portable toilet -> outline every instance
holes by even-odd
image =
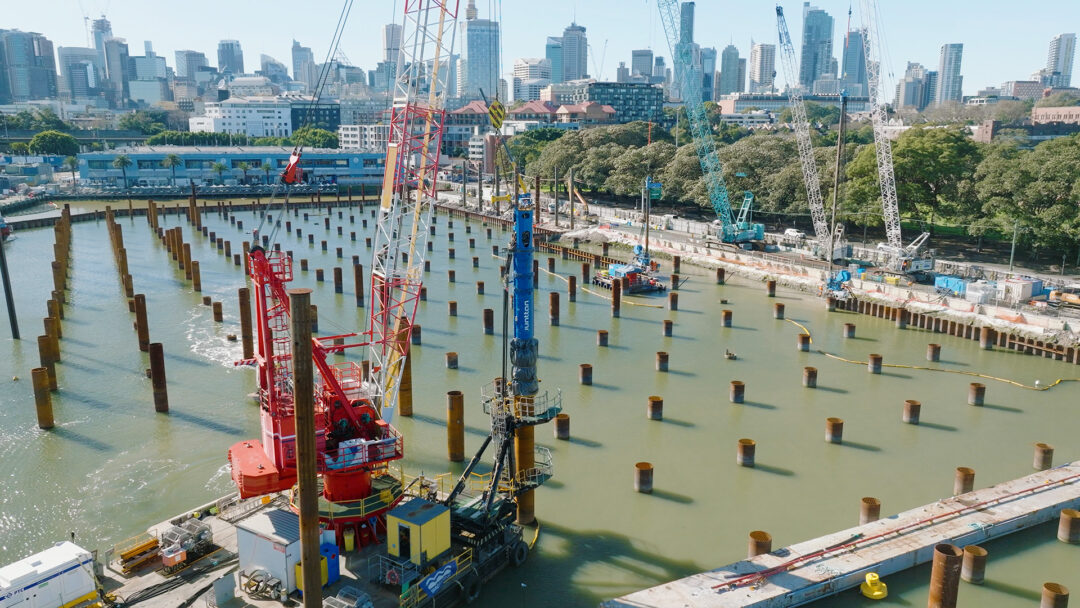
[[[327,576],[326,585],[333,585],[340,577],[340,571],[339,550],[337,545],[333,543],[323,543],[320,547],[320,554],[326,560],[327,568]]]
[[[400,561],[409,561],[422,569],[448,552],[450,548],[450,510],[445,506],[421,499],[414,499],[399,505],[388,513],[386,521],[388,555]]]

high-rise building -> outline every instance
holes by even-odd
[[[688,44],[693,42],[695,2],[691,1],[686,1],[681,4],[680,19],[680,37],[679,42],[683,44]]]
[[[926,70],[924,66],[918,63],[908,62],[904,77],[896,86],[896,97],[893,105],[898,108],[908,108],[920,111],[924,109],[933,102],[938,83],[938,72]]]
[[[642,49],[640,50],[632,50],[630,71],[631,75],[646,76],[652,76],[653,52],[649,49]]]
[[[128,46],[125,39],[113,37],[104,41],[105,64],[106,70],[107,88],[112,105],[122,106],[130,97],[129,92],[129,55]]]
[[[717,84],[717,49],[711,48],[701,48],[702,82],[702,101],[712,101],[715,95],[715,91]],[[729,48],[735,48],[729,45]]]
[[[104,67],[98,63],[99,54],[96,49],[75,47],[57,47],[57,57],[59,70],[58,87],[58,94],[66,101],[84,100],[98,96],[101,81],[104,75]]]
[[[218,47],[218,70],[223,73],[227,72],[236,75],[244,74],[244,62],[242,49],[239,41],[235,40],[220,40]]]
[[[179,50],[175,52],[175,66],[176,78],[194,82],[199,68],[209,66],[208,61],[204,53],[192,50]]]
[[[146,41],[144,45],[144,56],[129,56],[128,85],[130,99],[145,105],[154,105],[170,99],[170,90],[168,84],[165,58],[155,55],[150,42]]]
[[[99,65],[104,65],[105,59],[104,42],[113,36],[110,22],[103,14],[100,19],[93,20],[92,25],[92,32],[94,47],[97,51],[99,55]]]
[[[865,31],[860,29],[848,32],[845,38],[840,79],[842,85],[849,96],[863,96],[868,94],[868,82],[865,61],[864,39]]]
[[[383,47],[383,62],[393,62],[398,61],[401,53],[401,49],[403,30],[402,25],[394,23],[383,25],[382,37]]]
[[[944,44],[941,49],[936,96],[932,100],[937,104],[962,101],[962,84],[961,65],[963,50],[963,43]]]
[[[519,58],[515,60],[513,75],[513,101],[529,101],[539,99],[540,91],[551,84],[551,65],[549,60],[545,58]]]
[[[652,74],[654,78],[659,78],[666,81],[668,74],[668,69],[666,66],[664,56],[654,56],[654,62]]]
[[[720,78],[717,95],[726,95],[743,91],[743,85],[744,81],[740,78],[740,63],[744,63],[744,60],[740,60],[738,49],[733,45],[728,45],[723,51],[721,55]],[[755,49],[760,45],[755,45]]]
[[[474,0],[469,0],[466,20],[460,24],[462,57],[459,63],[458,76],[458,95],[466,99],[481,99],[481,89],[489,100],[498,92],[500,57],[500,30],[499,23],[491,20],[478,18]]]
[[[310,47],[301,46],[298,41],[293,40],[291,49],[293,73],[292,78],[297,81],[305,83],[310,88],[314,86],[317,75],[315,69],[314,55]]]
[[[1063,33],[1053,38],[1050,43],[1046,68],[1050,73],[1052,81],[1049,86],[1064,87],[1070,87],[1076,46],[1076,33]]]
[[[562,78],[564,82],[588,77],[588,45],[585,27],[573,23],[564,30],[562,38]]]
[[[770,92],[774,89],[775,75],[775,56],[776,48],[774,44],[754,43],[751,49],[749,72],[749,93],[761,93]]]
[[[563,70],[562,37],[548,37],[545,46],[545,58],[550,62],[551,68],[551,81],[554,83],[560,83],[564,81],[563,76]]]
[[[0,69],[4,74],[0,83],[0,97],[4,102],[56,98],[58,93],[55,56],[52,43],[41,34],[16,30],[0,30]]]
[[[799,84],[809,91],[812,87],[814,81],[823,76],[830,73],[830,67],[836,62],[832,56],[834,20],[827,12],[816,7],[811,6],[809,2],[803,2],[803,34],[800,65]],[[835,67],[831,72],[835,76]]]
[[[260,54],[260,68],[261,75],[267,78],[272,82],[279,85],[286,85],[289,79],[288,72],[286,65],[270,56],[265,54]]]

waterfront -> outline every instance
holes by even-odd
[[[890,368],[878,377],[864,367],[795,351],[795,325],[775,319],[763,286],[732,278],[726,287],[684,265],[679,311],[623,304],[621,319],[611,319],[607,301],[583,292],[568,304],[563,281],[541,273],[537,304],[543,388],[561,388],[572,423],[570,443],[554,441],[549,428],[538,430],[538,441],[555,452],[556,476],[536,496],[541,540],[523,570],[509,570],[483,594],[483,604],[583,605],[743,558],[747,531],[771,531],[775,548],[855,524],[860,496],[881,498],[885,515],[948,495],[954,466],[973,466],[978,487],[1027,474],[1036,440],[1056,445],[1056,463],[1079,458],[1074,442],[1080,423],[1074,413],[1080,390],[1073,382],[1042,393],[989,381],[985,408],[966,406],[967,376]],[[58,374],[61,390],[54,397],[58,428],[45,433],[34,426],[29,376],[48,291],[51,230],[24,231],[7,247],[24,339],[7,347],[0,366],[0,478],[5,479],[0,505],[0,563],[7,563],[75,532],[80,543],[101,549],[151,524],[232,490],[224,464],[227,445],[258,433],[252,370],[233,366],[241,347],[224,336],[238,331],[236,289],[244,284],[241,271],[183,224],[202,271],[203,294],[193,294],[141,218],[121,219],[136,291],[147,295],[152,340],[165,344],[171,414],[154,415],[150,390],[102,223],[74,223],[71,279]],[[479,386],[497,374],[500,338],[481,333],[481,309],[501,309],[497,264],[490,247],[507,239],[497,227],[488,241],[483,227],[439,216],[426,302],[417,313],[424,344],[414,349],[415,417],[394,420],[405,436],[408,470],[435,473],[449,469],[445,454],[445,391],[466,392],[467,455],[478,447],[487,424],[478,404]],[[861,361],[875,351],[889,363],[923,364],[927,341],[943,344],[942,367],[1007,377],[1027,384],[1080,375],[1077,366],[1009,352],[978,350],[977,342],[914,330],[898,331],[886,320],[826,311],[816,297],[780,291],[788,318],[807,325],[816,347]],[[344,238],[325,230],[318,210],[293,225],[317,236],[313,247],[282,230],[277,241],[311,264],[293,284],[314,287],[322,334],[357,330],[367,313],[355,307],[350,280],[339,296],[330,281],[317,284],[314,269],[346,266],[354,253],[369,267],[371,251],[362,245],[373,223],[367,211],[341,208]],[[1080,554],[1044,527],[992,544],[987,586],[962,588],[961,598],[985,606],[1010,606],[1049,579],[1075,586]],[[892,598],[921,604],[928,576],[925,567],[888,580]],[[650,460],[657,470],[653,496],[637,495],[631,487],[633,462]],[[735,441],[742,436],[758,440],[757,469],[735,467]],[[210,212],[203,223],[239,248],[241,232]],[[923,401],[922,425],[903,425],[899,419],[904,398]],[[824,442],[825,417],[845,419],[844,446]],[[561,326],[547,326],[547,290],[562,291]],[[665,399],[664,422],[650,422],[644,414],[648,394]],[[735,378],[747,382],[746,404],[728,404],[727,384]],[[224,301],[225,324],[215,324],[199,295]],[[819,368],[819,389],[803,389],[799,381],[804,364]],[[671,352],[671,372],[655,373],[652,359],[658,350]],[[594,365],[594,385],[577,385],[578,363]],[[580,262],[556,260],[556,272],[580,275]],[[734,327],[721,329],[718,314],[723,307],[734,311]],[[844,321],[857,324],[857,338],[845,341],[838,330]],[[442,354],[459,351],[460,369],[445,370]],[[611,347],[596,347],[595,329],[610,329]],[[674,319],[674,337],[661,337],[662,319]],[[855,596],[847,594],[821,605],[853,605]],[[250,211],[241,213],[247,232],[259,223]],[[450,299],[459,301],[459,317],[445,315]],[[475,280],[485,280],[487,295],[475,295]],[[174,227],[182,218],[169,214],[161,225]],[[725,347],[739,354],[735,362],[721,357]],[[458,282],[448,283],[446,269],[455,269]],[[660,297],[630,301],[662,305]]]

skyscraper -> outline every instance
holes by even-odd
[[[75,47],[57,47],[57,57],[59,68],[58,93],[66,101],[72,102],[77,99],[83,100],[96,96],[98,88],[104,73],[104,67],[98,64],[98,53],[96,49]]]
[[[639,50],[632,50],[631,63],[630,70],[632,75],[646,76],[647,77],[652,75],[653,53],[650,49],[643,49]]]
[[[702,82],[702,101],[709,101],[713,100],[716,87],[717,49],[711,48],[701,48]]]
[[[218,47],[218,70],[223,73],[228,72],[234,75],[239,75],[244,73],[244,64],[243,53],[239,41],[235,40],[220,40]]]
[[[726,95],[738,92],[742,92],[744,83],[740,81],[740,61],[738,49],[733,45],[728,45],[721,53],[720,79],[718,90],[718,95]],[[759,45],[755,45],[755,49]]]
[[[1076,33],[1063,33],[1053,38],[1050,43],[1046,68],[1050,73],[1052,79],[1051,86],[1064,87],[1070,87],[1076,46]]]
[[[292,78],[297,81],[307,84],[309,88],[313,87],[315,82],[316,76],[314,56],[310,47],[301,46],[298,41],[294,40],[291,47],[292,65]]]
[[[117,106],[121,106],[130,98],[129,89],[129,50],[125,39],[113,37],[104,40],[105,66],[106,70],[107,88],[111,102]]]
[[[5,72],[0,93],[0,98],[16,102],[37,99],[56,98],[58,91],[57,86],[56,65],[52,43],[41,34],[16,30],[0,30],[0,70]]]
[[[264,54],[260,54],[260,70],[263,76],[267,78],[272,82],[279,85],[286,85],[289,79],[287,67],[281,62],[271,56]]]
[[[770,92],[774,89],[775,73],[775,54],[776,48],[774,44],[754,43],[751,49],[749,72],[749,92],[754,93]]]
[[[939,72],[927,71],[921,64],[908,62],[904,77],[896,86],[896,97],[893,104],[898,108],[910,108],[921,111],[934,102],[934,97],[937,90]]]
[[[393,62],[398,61],[401,53],[402,34],[403,30],[401,24],[391,23],[383,26],[382,38],[383,44],[383,61],[388,62]]]
[[[569,81],[588,77],[587,57],[588,45],[585,27],[573,23],[564,30],[562,41],[562,59],[563,81]]]
[[[94,48],[98,51],[99,57],[99,65],[104,65],[105,59],[104,42],[108,39],[113,37],[110,21],[103,15],[100,19],[93,20],[92,25],[92,31],[94,44]]]
[[[209,66],[208,61],[204,53],[192,50],[179,50],[175,52],[175,70],[176,78],[194,82],[199,68]]]
[[[694,22],[695,2],[691,1],[681,3],[680,24],[680,37],[679,42],[683,44],[688,44],[694,41],[693,33],[694,27]]]
[[[933,103],[940,104],[947,102],[962,102],[962,84],[961,65],[963,50],[963,43],[944,44],[941,48],[936,96]]]
[[[864,42],[865,30],[848,31],[845,39],[840,78],[841,83],[849,96],[862,96],[868,93],[868,84],[865,61]]]
[[[799,84],[808,90],[812,88],[814,81],[824,75],[829,74],[834,61],[832,54],[834,21],[832,16],[819,8],[811,6],[809,2],[804,2],[803,9],[803,34],[800,64]],[[835,76],[835,68],[831,71]]]
[[[466,99],[481,99],[481,89],[490,101],[497,93],[500,59],[500,32],[499,23],[491,20],[478,18],[474,0],[469,0],[466,20],[461,23],[461,44],[462,54],[458,72],[458,94]]]
[[[551,63],[551,83],[559,83],[563,82],[563,68],[562,37],[548,37],[545,46],[545,58]]]

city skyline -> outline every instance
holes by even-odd
[[[293,39],[312,49],[315,61],[321,63],[339,6],[315,6],[302,23],[295,20],[261,20],[232,5],[193,0],[185,12],[162,19],[147,19],[145,4],[127,0],[96,2],[60,1],[59,11],[45,13],[20,6],[8,12],[5,27],[43,34],[56,47],[89,47],[82,17],[99,18],[99,10],[106,7],[115,37],[125,38],[133,51],[148,39],[174,69],[175,50],[193,49],[215,59],[221,40],[237,39],[247,57],[269,56],[289,65]],[[903,7],[881,5],[887,49],[883,88],[888,92],[902,77],[908,60],[936,67],[942,44],[963,43],[963,95],[974,95],[977,90],[1014,80],[1025,80],[1047,64],[1047,47],[1055,36],[1080,29],[1080,6],[1061,0],[1042,8],[1057,15],[1052,20],[1010,11],[1008,19],[981,20],[976,27],[973,9],[918,0]],[[507,79],[517,57],[543,57],[546,38],[560,35],[573,21],[588,29],[588,72],[590,76],[614,81],[619,61],[630,63],[634,49],[649,49],[672,65],[654,1],[630,6],[613,0],[581,4],[566,0],[553,0],[551,9],[537,16],[521,6],[503,7],[499,75]],[[720,50],[733,43],[742,57],[750,57],[750,38],[759,43],[775,43],[775,18],[771,2],[759,11],[725,11],[720,2],[698,2],[695,11],[695,43]],[[373,8],[356,4],[340,49],[360,68],[371,71],[384,56],[383,26],[401,19],[388,4]],[[847,3],[830,0],[817,0],[813,6],[827,12],[834,20],[832,58],[841,62],[847,23]],[[802,45],[802,2],[784,2],[785,13],[799,21],[791,23],[797,50]],[[197,18],[201,10],[213,10],[223,24],[216,28],[201,18],[198,27],[183,28],[184,20]],[[980,3],[981,14],[1005,14],[993,8],[1010,6],[999,0]],[[617,6],[620,17],[618,29],[610,21],[610,16]],[[487,18],[488,3],[481,3],[479,18]],[[852,17],[852,30],[861,25],[857,14]],[[782,89],[786,80],[778,73],[776,86]],[[466,1],[462,0],[459,19],[464,21]],[[266,14],[272,14],[274,1],[269,1]],[[1013,41],[1007,45],[999,44],[1003,36]],[[711,23],[722,23],[724,28],[709,28]],[[325,20],[318,19],[319,12],[326,12]]]

